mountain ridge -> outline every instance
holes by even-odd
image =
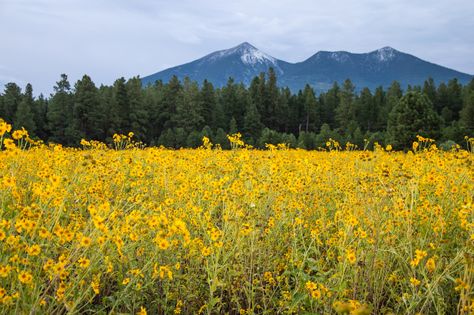
[[[456,77],[461,83],[466,83],[473,79],[473,75],[454,70],[422,59],[388,46],[365,53],[354,53],[346,51],[319,51],[303,61],[292,63],[276,58],[264,52],[247,42],[244,42],[231,48],[213,52],[193,61],[163,70],[142,78],[143,85],[151,84],[158,80],[167,82],[174,74],[181,80],[187,77],[200,83],[206,79],[218,87],[223,87],[231,76],[235,81],[249,85],[253,78],[263,72],[267,72],[270,67],[274,68],[278,78],[279,85],[283,87],[287,86],[294,91],[301,89],[307,84],[311,85],[317,92],[323,92],[330,88],[334,82],[342,83],[346,79],[350,79],[358,89],[367,87],[373,90],[379,86],[387,87],[394,81],[398,81],[404,88],[410,85],[420,85],[431,76],[437,83],[446,82]]]

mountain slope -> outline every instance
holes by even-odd
[[[284,70],[288,63],[274,58],[262,52],[250,44],[246,42],[227,50],[223,50],[212,53],[204,57],[189,63],[162,71],[143,78],[142,81],[145,85],[160,80],[167,82],[174,75],[181,79],[187,76],[191,79],[201,82],[206,79],[211,82],[216,86],[222,86],[226,84],[230,76],[237,82],[242,82],[248,85],[254,77],[259,75],[262,72],[266,72],[272,66],[279,76],[283,75]]]
[[[473,76],[431,63],[389,47],[385,47],[368,53],[353,53],[342,51],[335,52],[321,51],[302,62],[292,64],[275,58],[262,52],[248,43],[243,43],[230,49],[215,52],[195,61],[159,72],[143,78],[142,82],[146,85],[159,80],[166,82],[175,74],[181,80],[187,76],[194,80],[201,82],[205,79],[220,87],[226,84],[229,77],[233,77],[236,82],[242,82],[247,85],[261,72],[266,72],[270,67],[274,68],[278,76],[279,86],[289,86],[294,92],[301,89],[308,83],[318,91],[325,91],[335,82],[342,83],[345,79],[350,78],[357,88],[368,87],[372,90],[381,85],[387,87],[396,79],[402,86],[423,84],[424,80],[431,77],[438,83],[448,81],[456,77],[461,83],[466,83],[473,79]]]

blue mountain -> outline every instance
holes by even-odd
[[[159,79],[167,83],[172,76],[176,76],[181,80],[187,77],[198,82],[202,82],[206,79],[218,87],[223,87],[231,76],[235,81],[249,85],[253,78],[263,72],[267,72],[270,67],[274,69],[278,77],[279,86],[288,87],[294,91],[301,89],[307,84],[311,85],[317,92],[325,91],[331,87],[334,82],[342,83],[345,79],[349,78],[357,88],[367,87],[374,89],[379,86],[387,87],[396,80],[404,87],[411,85],[421,85],[427,78],[432,77],[436,83],[446,82],[454,78],[465,84],[474,78],[472,75],[460,72],[432,63],[425,61],[410,54],[404,53],[390,47],[386,47],[367,53],[352,53],[344,51],[331,52],[327,51],[320,51],[304,61],[296,63],[290,63],[275,58],[265,53],[246,42],[235,47],[212,53],[192,62],[164,70],[142,78],[143,85],[152,84]]]

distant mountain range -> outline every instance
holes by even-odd
[[[202,82],[206,79],[218,87],[223,87],[231,76],[235,81],[249,85],[253,78],[273,67],[278,77],[278,85],[289,88],[294,92],[309,84],[318,92],[325,91],[331,87],[334,82],[342,83],[345,79],[349,78],[357,88],[368,87],[372,90],[381,85],[387,87],[396,79],[404,88],[408,85],[421,85],[427,78],[432,77],[436,83],[446,82],[454,78],[465,84],[474,78],[474,76],[425,61],[410,54],[404,53],[390,47],[386,47],[367,53],[352,53],[344,51],[330,52],[321,50],[303,62],[291,63],[277,59],[261,51],[245,41],[236,47],[215,52],[189,63],[167,69],[142,78],[144,86],[159,80],[167,83],[171,77],[175,75],[181,80],[187,77],[198,82]]]

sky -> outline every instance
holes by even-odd
[[[376,0],[341,0],[335,1],[303,0],[280,1],[276,0],[246,0],[240,1],[200,0],[0,0],[0,92],[6,82],[14,82],[22,87],[31,82],[36,95],[43,93],[48,97],[61,73],[66,73],[72,84],[86,73],[98,84],[111,84],[119,77],[145,76],[173,66],[192,61],[214,51],[232,47],[246,41],[276,58],[291,62],[303,61],[320,50],[333,51],[368,52],[387,46],[462,72],[474,74],[474,0],[468,0]]]

